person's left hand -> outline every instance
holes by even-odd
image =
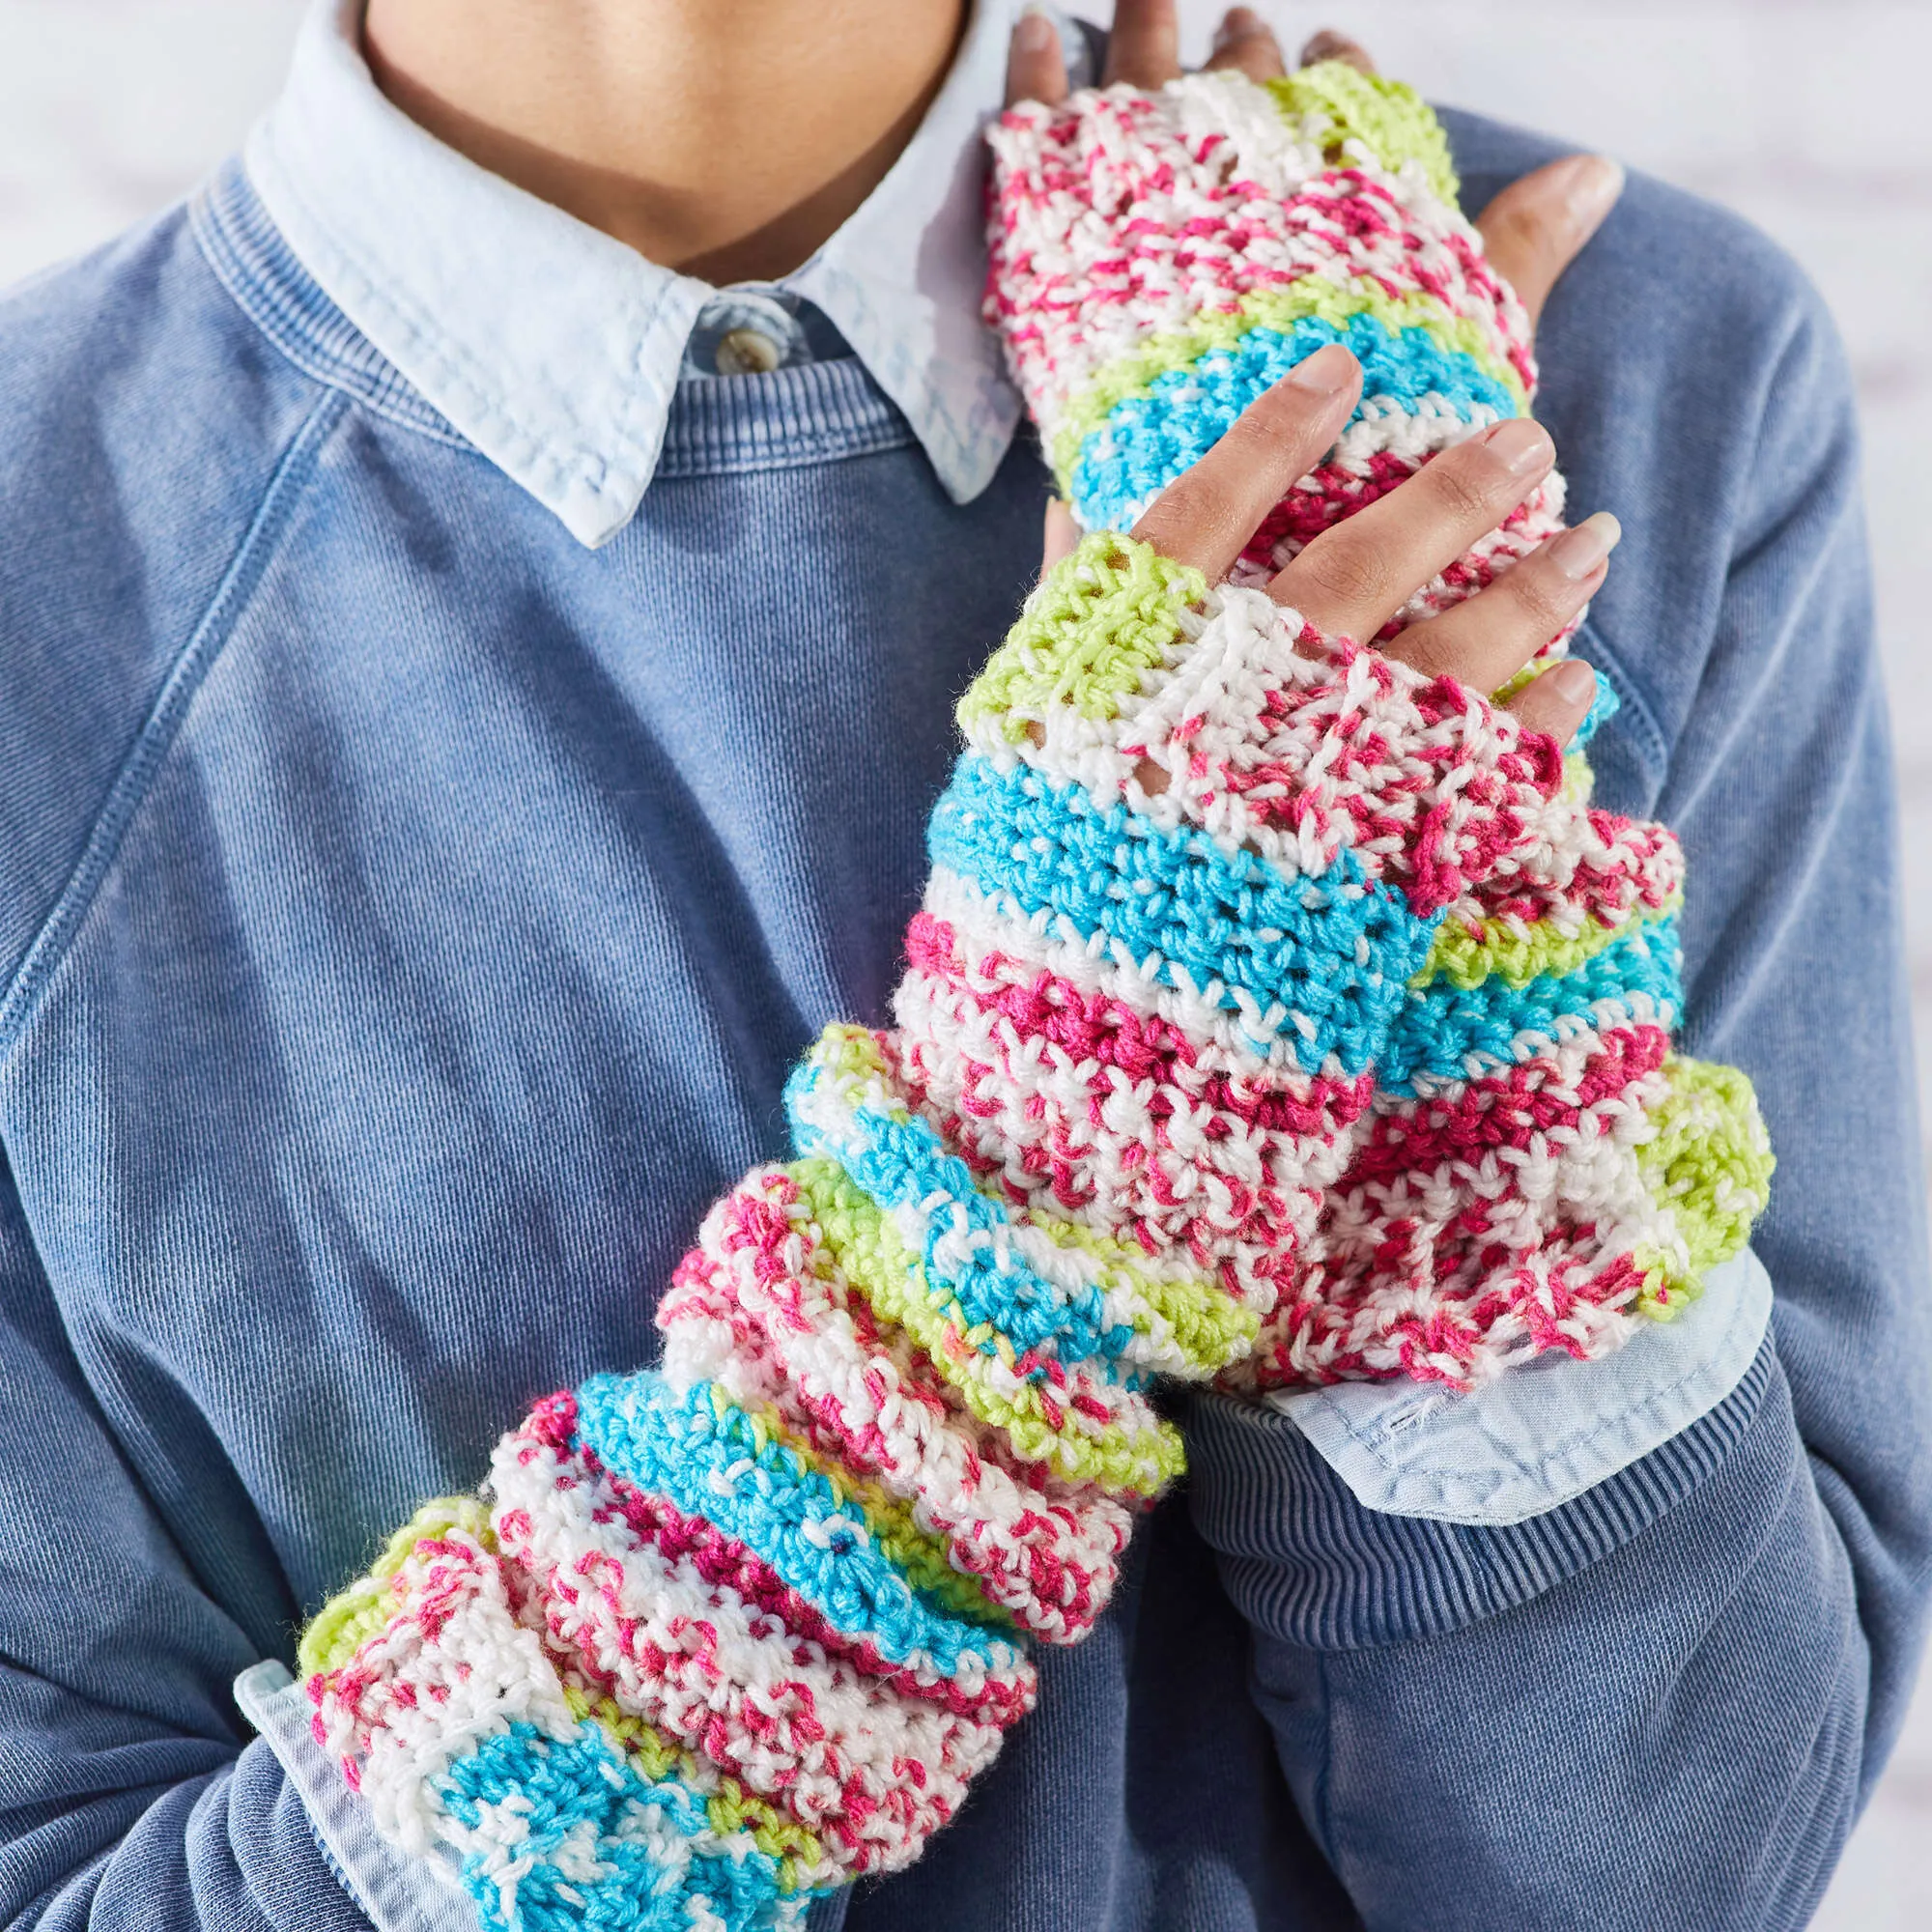
[[[1534,326],[1555,282],[1607,215],[1623,188],[1623,169],[1606,156],[1579,154],[1558,159],[1521,178],[1496,196],[1474,220],[1490,259],[1517,292]],[[1176,0],[1117,0],[1102,85],[1122,82],[1144,89],[1155,89],[1180,74]],[[1007,94],[1008,105],[1030,99],[1057,106],[1069,93],[1059,35],[1043,12],[1023,14],[1012,35]],[[1283,74],[1287,68],[1275,33],[1254,10],[1236,6],[1221,21],[1206,70],[1237,69],[1260,81]],[[1358,43],[1331,30],[1314,34],[1301,50],[1300,64],[1338,59],[1373,74],[1374,63]]]
[[[1545,165],[1503,189],[1475,219],[1491,263],[1513,285],[1534,328],[1554,284],[1605,219],[1621,193],[1625,172],[1608,156],[1579,153]],[[1156,89],[1181,73],[1176,0],[1117,0],[1102,85],[1123,82],[1142,89]],[[1052,107],[1067,98],[1069,87],[1058,30],[1043,11],[1025,14],[1014,28],[1009,53],[1007,104],[1035,99]],[[1283,74],[1287,68],[1274,32],[1255,10],[1237,5],[1224,15],[1206,70],[1237,69],[1258,81]],[[1338,59],[1372,73],[1375,64],[1358,43],[1326,29],[1314,35],[1301,49],[1300,64]],[[1055,499],[1047,506],[1042,570],[1072,551],[1079,532],[1066,506]]]

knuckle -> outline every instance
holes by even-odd
[[[1567,618],[1575,600],[1569,581],[1523,561],[1509,571],[1502,582],[1521,615],[1546,636],[1552,635]]]
[[[1391,573],[1377,547],[1352,539],[1340,542],[1317,541],[1304,552],[1294,572],[1299,584],[1318,592],[1324,603],[1351,610],[1378,608],[1387,595]]]
[[[1535,253],[1546,247],[1549,239],[1549,225],[1543,210],[1532,198],[1519,195],[1496,212],[1494,227],[1513,251],[1520,254]]]
[[[1167,556],[1185,555],[1192,547],[1192,540],[1202,532],[1217,530],[1231,516],[1228,495],[1210,468],[1205,474],[1197,468],[1167,488],[1137,523],[1131,534]]]
[[[1423,475],[1429,479],[1438,511],[1460,525],[1491,519],[1507,475],[1499,462],[1479,446],[1451,453],[1462,460],[1440,460],[1428,466]]]
[[[1432,679],[1457,675],[1465,654],[1458,652],[1448,640],[1431,634],[1426,627],[1413,627],[1385,647],[1386,654],[1400,660],[1424,676]]]

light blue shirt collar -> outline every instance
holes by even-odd
[[[608,542],[630,522],[654,473],[688,336],[715,289],[664,268],[467,159],[418,128],[377,89],[359,49],[363,0],[317,0],[300,32],[285,93],[251,135],[243,156],[250,181],[298,260],[348,318],[455,427],[590,547]],[[966,502],[987,487],[1011,440],[1021,410],[979,310],[984,270],[980,131],[1002,99],[1008,38],[1019,0],[979,0],[953,66],[914,139],[867,200],[811,260],[779,286],[818,305],[907,418],[951,497]]]

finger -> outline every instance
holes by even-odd
[[[1498,688],[1558,635],[1599,589],[1607,572],[1607,560],[1622,533],[1616,518],[1601,511],[1575,527],[1562,532],[1515,564],[1481,592],[1440,615],[1413,625],[1386,647],[1386,652],[1432,675],[1451,675],[1480,691]]]
[[[1306,67],[1332,60],[1341,61],[1366,74],[1375,74],[1377,71],[1372,58],[1356,42],[1334,30],[1322,29],[1314,34],[1304,45],[1299,56],[1299,66]]]
[[[1268,510],[1330,450],[1359,397],[1362,370],[1353,356],[1338,345],[1329,345],[1307,358],[1251,405],[1202,459],[1163,492],[1134,526],[1133,535],[1175,560],[1195,565],[1213,582],[1224,577]]]
[[[1534,325],[1557,278],[1586,244],[1621,195],[1625,177],[1620,164],[1606,156],[1583,154],[1553,162],[1520,179],[1495,197],[1476,220],[1492,266],[1514,286]]]
[[[1059,498],[1049,498],[1043,520],[1041,577],[1077,548],[1080,538],[1080,530],[1068,505]]]
[[[1237,70],[1256,81],[1264,81],[1285,73],[1285,62],[1276,37],[1265,21],[1250,8],[1237,7],[1231,10],[1217,28],[1210,56],[1205,65],[1207,71]]]
[[[1117,0],[1102,85],[1123,82],[1144,89],[1156,89],[1179,74],[1179,29],[1175,0]]]
[[[1524,728],[1546,732],[1561,746],[1567,744],[1589,711],[1595,694],[1596,680],[1592,668],[1577,659],[1562,662],[1540,675],[1510,699],[1503,708],[1510,712]]]
[[[1057,107],[1066,97],[1068,90],[1064,52],[1058,31],[1052,20],[1039,9],[1029,9],[1016,22],[1009,46],[1006,104],[1009,107],[1030,99]]]
[[[1502,520],[1550,469],[1555,455],[1548,435],[1530,418],[1512,418],[1442,453],[1389,494],[1315,539],[1270,582],[1268,595],[1296,609],[1320,629],[1366,641],[1420,588]]]

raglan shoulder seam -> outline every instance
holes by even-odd
[[[132,746],[117,771],[63,890],[33,938],[0,999],[0,1064],[11,1057],[37,1008],[41,996],[67,952],[117,854],[124,834],[143,801],[206,674],[222,648],[276,550],[314,469],[319,453],[352,403],[347,393],[327,386],[280,457],[248,527],[209,606],[170,666]]]

